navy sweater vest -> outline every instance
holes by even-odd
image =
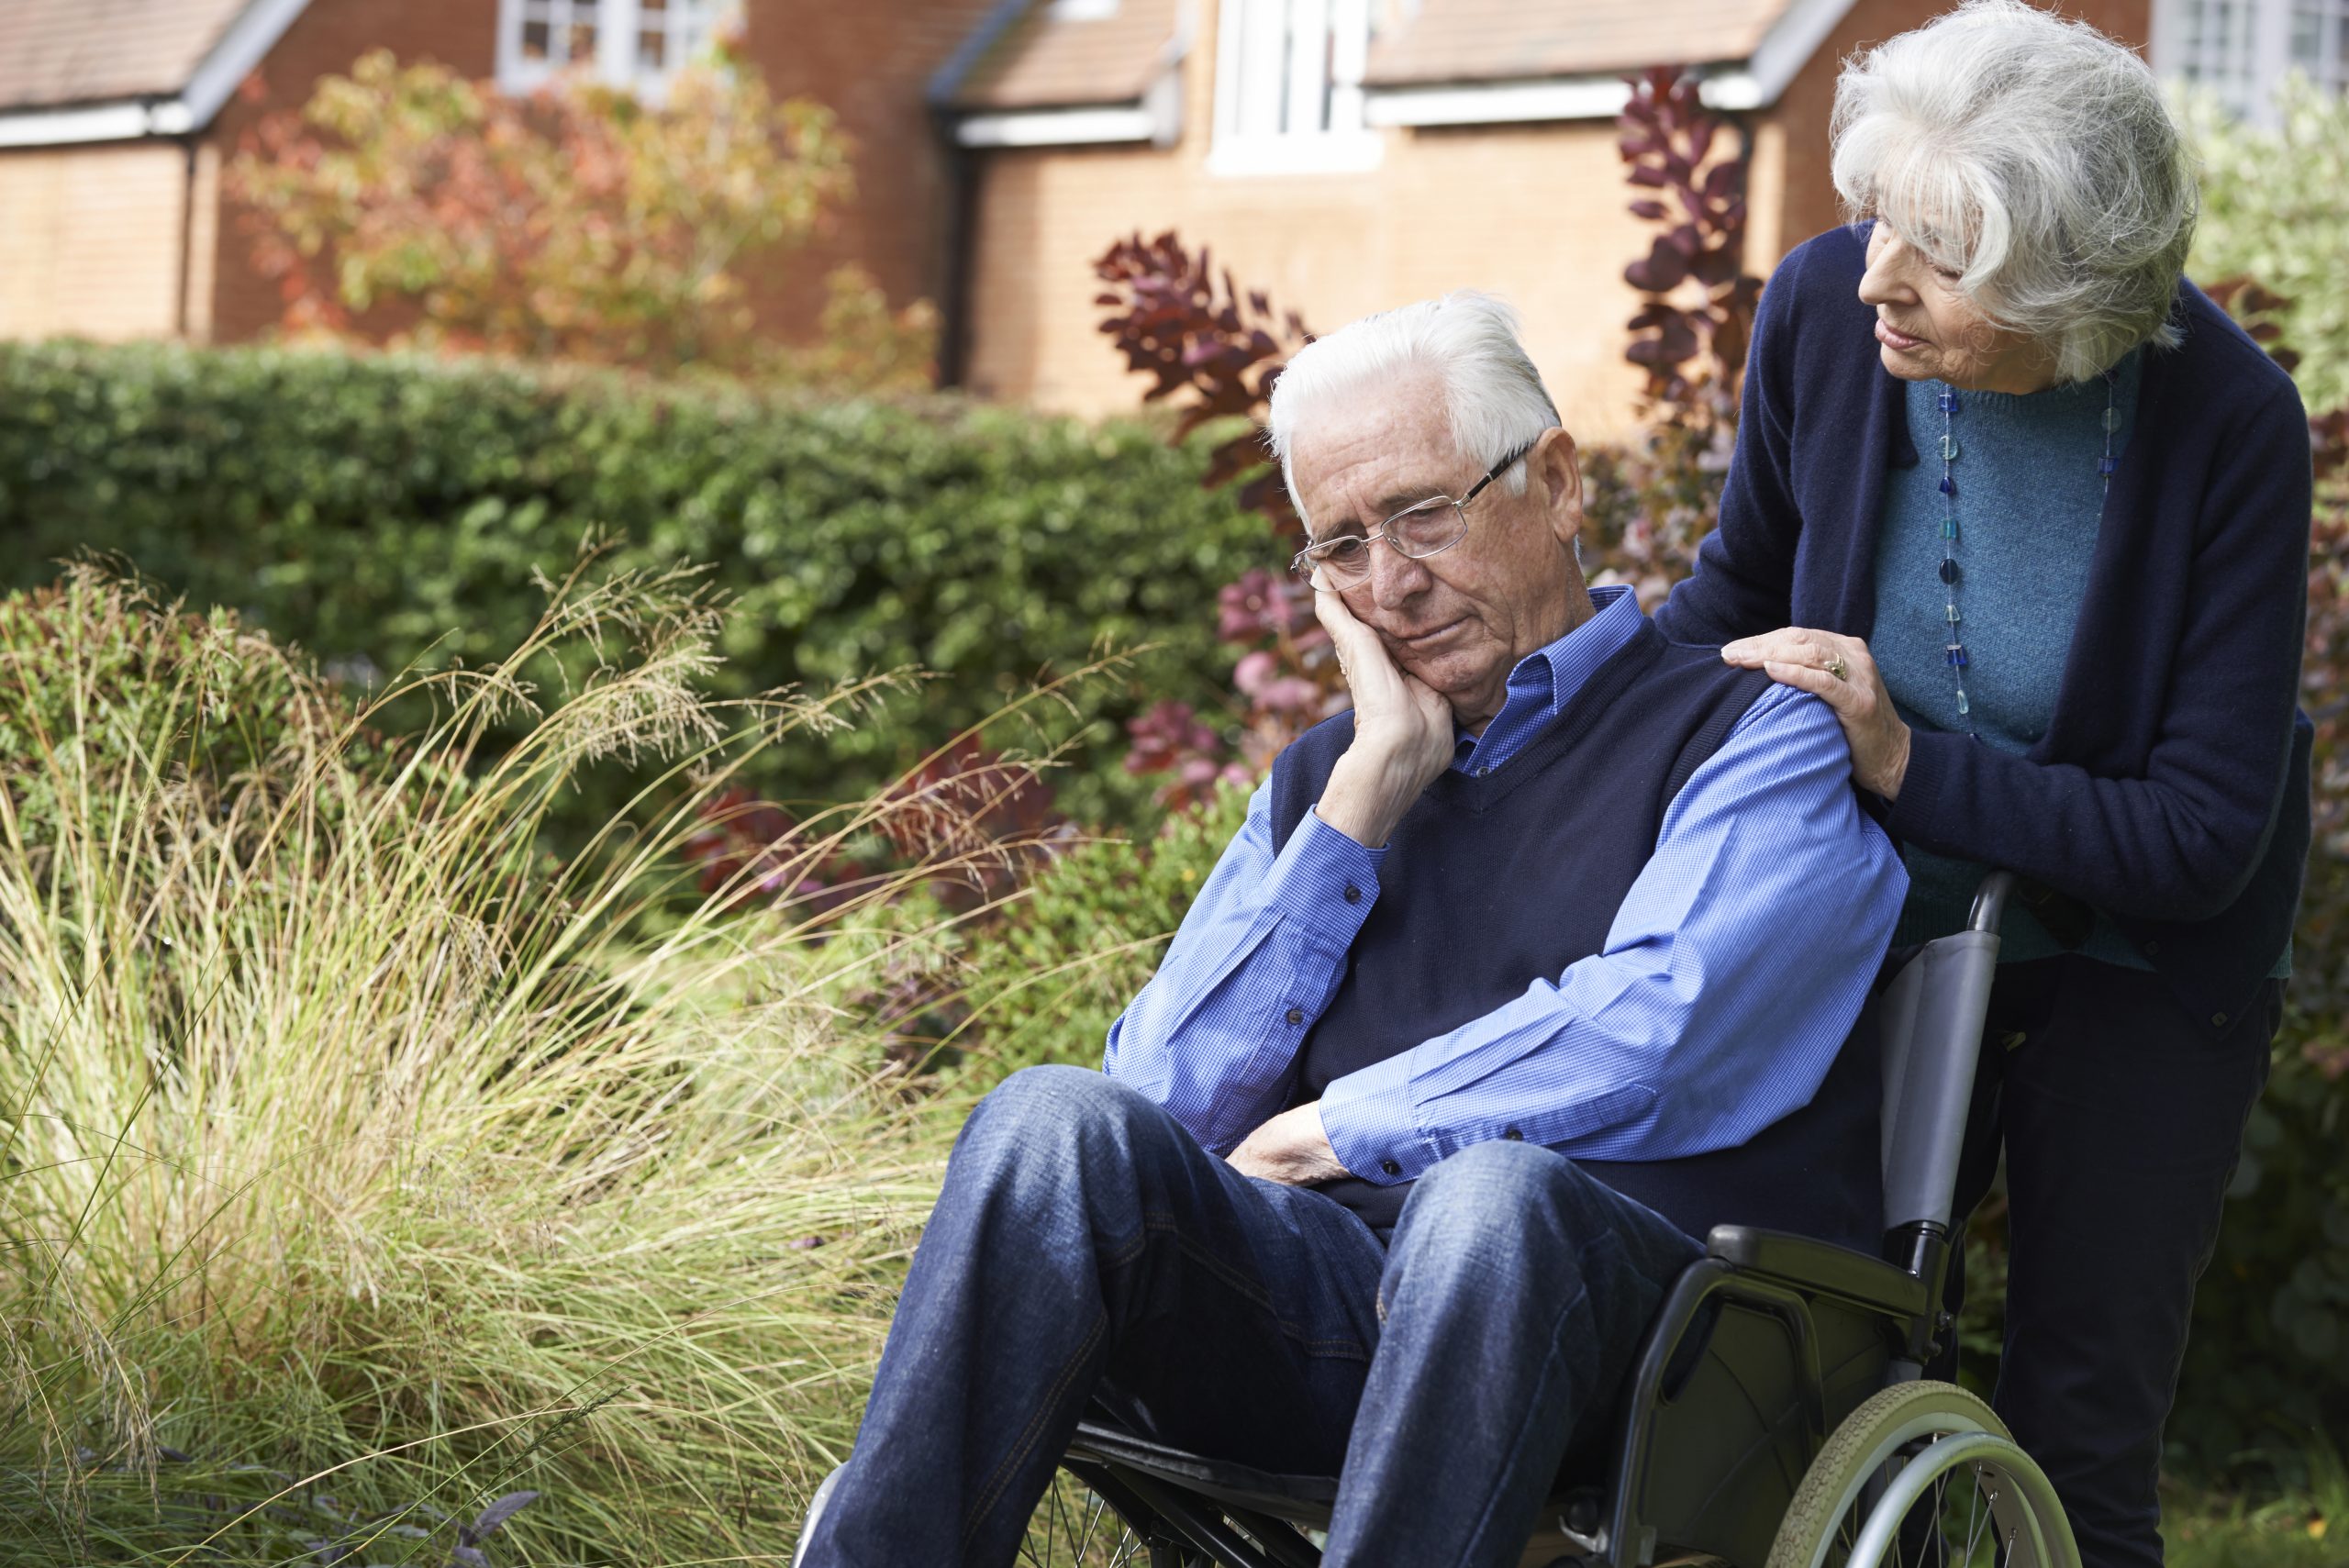
[[[1649,625],[1596,672],[1550,727],[1503,768],[1482,779],[1455,770],[1438,777],[1402,818],[1381,869],[1379,899],[1355,939],[1336,995],[1303,1042],[1292,1103],[1317,1100],[1333,1079],[1408,1050],[1484,1014],[1602,948],[1620,905],[1654,850],[1667,806],[1769,684],[1759,673],[1730,669],[1712,650],[1672,646]],[[1872,1004],[1812,1103],[1739,1148],[1659,1162],[1578,1162],[1586,1172],[1700,1239],[1719,1222],[1795,1230],[1874,1253],[1881,1239],[1880,1071]],[[1317,799],[1353,734],[1350,714],[1313,728],[1276,760],[1270,784],[1275,842],[1284,845]],[[1344,1179],[1321,1187],[1377,1228],[1392,1228],[1409,1186]],[[1555,1109],[1530,1103],[1514,1127],[1529,1140],[1544,1143]]]

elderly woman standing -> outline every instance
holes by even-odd
[[[2306,725],[2294,722],[2311,507],[2308,428],[2292,382],[2181,273],[2197,208],[2193,163],[2149,70],[2110,39],[2010,0],[1975,1],[1849,62],[1837,89],[1832,176],[1856,222],[1793,250],[1763,295],[1720,528],[1657,620],[1678,641],[1726,643],[1723,657],[1828,698],[1843,722],[1858,784],[1880,797],[1913,875],[1902,940],[1959,929],[1984,867],[2021,873],[2023,905],[2007,915],[1978,1120],[2005,1137],[2012,1255],[1998,1409],[2061,1489],[2089,1564],[2159,1564],[2155,1472],[2198,1276],[2208,1261],[2248,1110],[2264,1083],[2309,835]],[[1962,1205],[1987,1185],[1989,1161],[1976,1159]]]

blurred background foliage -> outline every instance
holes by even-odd
[[[1066,808],[1094,821],[1130,822],[1150,786],[1124,771],[1115,726],[1153,698],[1217,704],[1230,665],[1199,606],[1264,552],[1264,525],[1200,483],[1206,439],[1175,448],[1141,423],[1084,424],[941,400],[834,400],[723,384],[681,386],[586,372],[306,351],[0,344],[0,583],[29,586],[78,550],[114,551],[192,604],[225,606],[362,689],[410,666],[476,662],[518,644],[584,538],[609,541],[607,569],[701,563],[734,601],[712,690],[736,696],[790,683],[818,690],[873,672],[918,666],[928,676],[890,707],[891,720],[764,758],[746,786],[783,801],[840,800],[876,787],[1043,676],[1147,644],[1125,689],[1047,726],[1093,741],[1057,781]],[[576,838],[607,816],[623,784],[590,775],[554,825]]]
[[[2188,97],[2184,105],[2204,155],[2203,205],[2188,270],[2201,281],[2246,274],[2287,301],[2276,315],[2284,345],[2302,356],[2295,373],[2311,414],[2349,406],[2349,284],[2341,269],[2349,253],[2349,97],[2324,92],[2297,74],[2289,78],[2277,98],[2277,124],[2264,128],[2230,117],[2213,97]]]

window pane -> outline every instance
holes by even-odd
[[[1230,76],[1219,92],[1219,134],[1244,139],[1309,139],[1358,134],[1362,130],[1360,75],[1368,36],[1370,6],[1364,0],[1224,0],[1225,47],[1220,61]]]
[[[548,58],[550,43],[550,27],[544,20],[525,20],[521,33],[521,48],[524,58],[534,61],[542,61]]]

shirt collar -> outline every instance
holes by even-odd
[[[1479,756],[1494,767],[1561,712],[1600,667],[1635,636],[1646,620],[1630,586],[1619,584],[1590,589],[1595,613],[1580,625],[1520,661],[1508,677],[1502,708],[1486,726],[1482,740],[1455,726],[1455,766],[1467,766]]]
[[[1540,700],[1551,717],[1563,708],[1607,660],[1631,639],[1644,618],[1630,586],[1618,584],[1589,589],[1595,614],[1562,637],[1528,655],[1510,672],[1504,706],[1521,697]]]

